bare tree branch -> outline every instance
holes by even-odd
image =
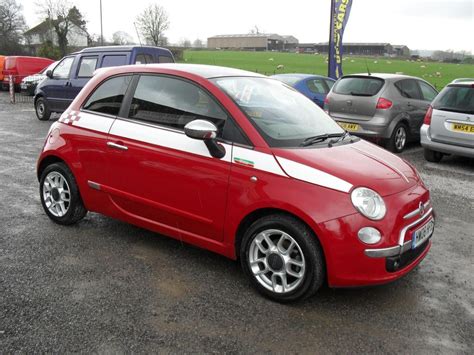
[[[141,33],[144,37],[147,42],[153,45],[157,46],[164,45],[164,33],[169,27],[169,21],[168,14],[162,6],[156,4],[152,4],[145,9],[136,19],[137,25]]]

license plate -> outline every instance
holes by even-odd
[[[341,122],[337,122],[341,127],[347,131],[357,131],[359,129],[359,125],[358,124],[350,123]]]
[[[453,123],[452,126],[452,130],[454,131],[468,133],[474,134],[474,125],[464,124]]]
[[[414,249],[425,242],[426,240],[430,238],[433,233],[434,229],[434,221],[432,218],[430,221],[421,228],[417,230],[413,233],[412,242],[412,249]]]

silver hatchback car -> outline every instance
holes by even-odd
[[[474,158],[474,80],[469,82],[458,82],[447,85],[440,93],[433,102],[426,115],[420,131],[421,143],[424,149],[424,153],[425,159],[431,162],[439,162],[445,154],[452,154]]]
[[[325,100],[325,110],[346,130],[355,135],[374,140],[381,143],[388,149],[394,152],[401,152],[409,140],[419,140],[419,131],[430,103],[438,93],[428,82],[418,78],[404,75],[392,74],[359,74],[344,76],[337,81]]]

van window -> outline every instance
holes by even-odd
[[[174,61],[172,57],[168,56],[160,56],[162,55],[158,56],[158,63],[174,63]]]
[[[105,55],[103,58],[101,67],[109,67],[125,65],[127,64],[127,56],[125,55]]]
[[[148,54],[138,54],[136,57],[135,64],[149,64],[154,62],[152,56]]]
[[[92,77],[92,75],[96,67],[97,62],[98,58],[96,57],[82,57],[80,61],[78,73],[78,77],[84,77],[88,78]]]
[[[53,72],[53,78],[56,79],[68,79],[74,59],[76,59],[73,57],[66,57],[57,65]]]
[[[132,77],[130,74],[125,76],[118,76],[107,80],[98,86],[83,106],[83,109],[100,113],[103,113],[116,116],[119,113],[122,101]]]

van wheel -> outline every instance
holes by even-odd
[[[424,158],[429,162],[433,162],[437,163],[440,162],[443,156],[443,153],[438,152],[425,148],[424,149]]]
[[[400,153],[401,152],[405,149],[407,141],[408,141],[408,131],[407,127],[404,123],[400,123],[396,125],[396,126],[392,133],[392,134],[388,141],[386,145],[386,148],[392,152],[396,153]]]
[[[83,218],[88,213],[82,201],[75,178],[67,166],[63,163],[55,163],[46,167],[41,175],[40,184],[40,196],[42,205],[46,213],[50,219],[59,224],[66,225],[74,224]]]
[[[35,106],[35,110],[37,118],[42,121],[48,121],[51,115],[51,112],[48,107],[43,97],[41,97],[36,100]]]
[[[282,303],[303,299],[312,296],[322,285],[324,278],[324,261],[322,249],[317,238],[309,227],[294,217],[281,214],[274,214],[262,218],[253,223],[245,233],[241,246],[240,255],[242,268],[252,284],[260,293],[269,298]]]

